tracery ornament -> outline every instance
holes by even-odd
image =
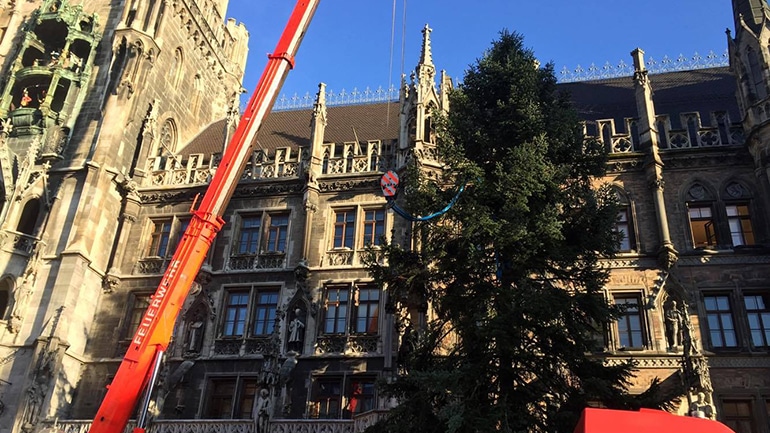
[[[176,144],[176,128],[174,123],[172,119],[167,119],[164,123],[161,129],[160,136],[159,144],[158,155],[162,154],[165,149],[169,154],[173,154]]]
[[[699,184],[694,184],[688,191],[688,195],[691,200],[702,200],[706,198],[707,194],[706,190],[703,186]]]
[[[745,196],[747,192],[745,188],[740,184],[736,182],[732,182],[725,187],[726,194],[732,198],[741,198]]]

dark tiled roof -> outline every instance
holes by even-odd
[[[224,146],[225,137],[226,119],[222,119],[212,123],[207,126],[185,146],[178,153],[185,158],[192,154],[203,154],[204,158],[208,158],[211,154],[221,152]]]
[[[324,142],[333,142],[337,143],[355,141],[356,135],[361,141],[374,140],[388,141],[397,139],[399,132],[399,103],[378,103],[358,105],[327,107],[327,124],[324,136]],[[299,146],[308,146],[310,141],[312,109],[272,112],[267,118],[258,135],[259,148],[265,150],[271,155],[276,148],[290,147],[295,149]],[[209,125],[185,147],[180,153],[185,156],[196,153],[202,153],[207,156],[223,149],[225,120],[220,120]]]
[[[735,79],[726,67],[655,74],[650,76],[656,113],[669,115],[674,128],[679,127],[679,113],[700,111],[702,122],[708,126],[710,122],[710,113],[714,111],[728,111],[733,122],[739,121],[740,117],[735,96]],[[399,103],[377,103],[328,107],[327,112],[327,125],[323,142],[339,143],[358,140],[397,140],[399,132]],[[582,120],[615,119],[618,129],[624,129],[623,118],[638,117],[634,93],[634,84],[631,76],[600,80],[559,84],[559,89],[569,93]],[[271,154],[278,148],[287,147],[309,146],[312,109],[299,110],[274,112],[269,115],[258,136],[259,147]],[[223,149],[225,121],[221,120],[209,125],[180,152],[184,155],[202,153],[207,156]]]
[[[679,126],[679,113],[700,111],[702,123],[709,124],[711,111],[728,111],[733,122],[740,121],[739,113],[735,94],[736,84],[735,79],[727,67],[714,68],[649,75],[654,94],[653,98],[656,114],[666,114],[670,116],[674,127]],[[635,100],[634,83],[630,76],[610,79],[560,84],[558,88],[569,93],[582,120],[615,119],[617,125],[621,125],[624,118],[638,116]]]
[[[398,138],[399,130],[399,103],[379,103],[355,105],[327,107],[327,123],[323,141],[337,143],[355,141],[356,137],[360,140],[394,140]],[[310,144],[310,125],[312,117],[312,109],[273,112],[269,115],[259,135],[258,140],[262,149],[272,153],[276,148],[306,146]]]

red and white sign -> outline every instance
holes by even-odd
[[[397,174],[393,171],[389,171],[383,175],[380,182],[383,195],[387,198],[393,198],[398,190],[399,178]]]

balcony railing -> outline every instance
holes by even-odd
[[[28,257],[34,250],[39,240],[33,236],[9,230],[3,230],[0,234],[0,245],[7,251]]]
[[[277,419],[270,421],[269,433],[361,433],[384,417],[387,411],[375,410],[356,415],[351,420],[299,420]],[[256,427],[255,420],[199,420],[158,420],[151,422],[147,431],[149,433],[256,433]],[[41,422],[41,428],[49,428],[60,433],[88,433],[92,423],[91,420],[59,420],[55,421]],[[123,433],[130,433],[136,424],[132,421],[124,428]]]
[[[366,249],[359,250],[355,250],[347,248],[338,248],[326,252],[326,255],[324,259],[324,265],[330,267],[359,266],[363,266],[365,262],[369,257],[366,255],[374,254],[374,260],[378,263],[384,264],[385,258],[385,254],[381,251],[377,249],[370,250]]]
[[[329,354],[375,354],[381,352],[380,341],[379,335],[322,335],[317,337],[315,353],[318,355]]]
[[[269,253],[252,255],[235,255],[228,258],[226,266],[226,270],[231,271],[247,271],[263,269],[281,269],[285,267],[285,253],[281,252],[277,252],[273,253]]]

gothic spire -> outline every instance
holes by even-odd
[[[419,64],[424,65],[428,65],[433,66],[431,47],[430,34],[432,30],[427,23],[422,31],[423,39]]]

